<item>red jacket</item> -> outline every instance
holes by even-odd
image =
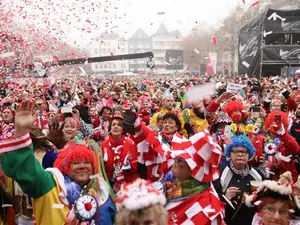
[[[138,157],[136,144],[132,140],[128,138],[123,135],[119,141],[114,140],[110,134],[109,137],[104,140],[101,144],[103,157],[104,158],[106,171],[109,181],[118,183],[119,186],[124,182],[130,182],[134,181],[137,177],[138,162],[137,157]],[[126,163],[126,156],[129,162],[130,167],[125,165]]]
[[[278,152],[280,152],[283,156],[296,155],[300,153],[300,148],[295,139],[290,135],[286,132],[285,131],[285,135],[279,136],[281,142],[278,148]],[[258,157],[264,155],[264,150],[266,135],[264,134],[259,134],[252,138],[252,142],[254,146],[256,149],[256,155],[254,159],[257,162]],[[289,170],[292,174],[294,181],[297,181],[298,175],[298,173],[293,162],[292,158],[290,162],[280,161],[280,174],[281,174]],[[275,177],[278,178],[280,177]]]

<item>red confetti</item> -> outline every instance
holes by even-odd
[[[212,37],[213,46],[216,46],[217,44],[217,40],[215,36]]]
[[[53,60],[57,60],[58,62],[59,58],[56,56],[52,56]]]
[[[253,8],[254,7],[260,4],[260,1],[258,0],[256,2],[255,0],[252,4]]]

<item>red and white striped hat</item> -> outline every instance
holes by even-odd
[[[174,137],[172,141],[172,146],[173,150],[172,154],[172,158],[179,157],[185,160],[189,166],[192,172],[192,176],[196,179],[202,182],[210,182],[219,178],[219,164],[221,159],[222,153],[221,147],[214,141],[207,129],[202,132],[200,132],[191,137],[189,140],[181,137]]]

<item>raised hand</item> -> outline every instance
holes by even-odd
[[[225,92],[222,94],[216,99],[216,103],[219,104],[223,103],[235,96],[235,93],[227,92]]]
[[[29,132],[30,128],[35,121],[36,120],[36,116],[35,116],[33,111],[34,107],[34,102],[31,100],[23,100],[20,105],[18,105],[16,109],[15,120],[15,135],[23,135],[28,132]]]

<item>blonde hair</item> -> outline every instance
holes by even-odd
[[[148,220],[150,219],[156,222],[160,225],[167,225],[168,223],[168,218],[167,211],[159,204],[155,204],[145,208],[133,211],[131,211],[125,208],[122,208],[116,215],[116,225],[130,225],[146,219]]]

